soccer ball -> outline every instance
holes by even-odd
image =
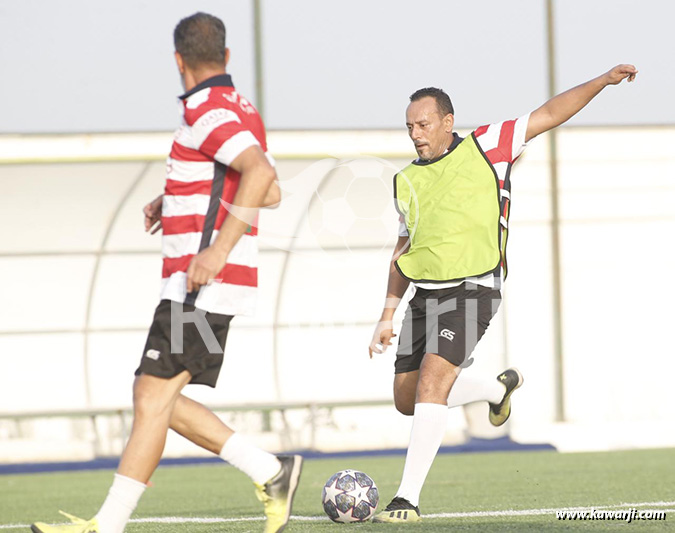
[[[335,473],[325,484],[322,494],[322,502],[324,510],[331,520],[342,523],[365,522],[374,514],[379,501],[379,495],[377,487],[372,479],[365,473],[353,470],[346,470]]]

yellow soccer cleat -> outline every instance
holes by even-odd
[[[503,398],[501,402],[497,404],[489,403],[489,421],[494,426],[501,426],[507,421],[511,413],[511,402],[510,398],[513,392],[523,384],[524,379],[521,373],[515,368],[510,368],[501,373],[496,379],[504,385],[506,390]]]
[[[38,522],[31,525],[31,529],[33,533],[100,533],[98,521],[95,517],[88,521],[87,521],[61,511],[58,511],[72,521],[72,524],[57,525],[50,525]]]
[[[417,522],[421,520],[419,507],[412,505],[407,499],[399,497],[394,497],[393,499],[385,509],[373,517],[372,522],[379,523],[404,523]]]
[[[299,454],[290,456],[278,456],[281,466],[280,472],[263,485],[256,484],[256,495],[264,505],[264,511],[267,518],[265,533],[279,533],[285,528],[290,517],[293,499],[298,483],[301,472],[303,459]]]

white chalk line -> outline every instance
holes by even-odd
[[[664,509],[662,507],[675,506],[675,501],[659,501],[653,502],[624,503],[611,505],[591,505],[580,507],[564,507],[516,510],[512,509],[487,511],[456,512],[427,514],[423,514],[422,518],[428,519],[447,518],[479,518],[502,517],[536,516],[549,514],[553,515],[556,511],[588,511],[592,509],[598,510],[628,508],[661,508],[657,510],[669,513],[675,513],[675,507]],[[182,524],[213,524],[263,521],[264,517],[258,516],[256,517],[239,517],[229,518],[207,517],[152,517],[131,519],[130,523]],[[330,521],[326,516],[292,516],[290,520],[299,522]],[[27,524],[0,524],[0,530],[17,529],[24,529],[31,526]]]

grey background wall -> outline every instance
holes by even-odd
[[[458,0],[390,0],[326,2],[307,0],[261,1],[262,65],[267,126],[274,129],[401,128],[406,97],[418,87],[433,85],[445,88],[454,100],[458,127],[470,127],[522,115],[543,103],[547,95],[545,0],[463,2]],[[0,85],[1,133],[172,130],[177,120],[175,97],[183,91],[173,61],[172,31],[179,19],[201,9],[225,20],[232,54],[230,69],[241,92],[256,102],[252,0],[196,0],[188,5],[177,0],[121,0],[114,2],[79,0],[1,0],[0,5]],[[641,70],[638,83],[628,91],[611,91],[600,105],[592,106],[572,122],[576,124],[658,124],[675,122],[675,106],[668,105],[675,88],[675,71],[668,62],[675,43],[669,24],[675,17],[675,4],[666,0],[559,0],[554,3],[558,89],[571,87],[621,62],[635,63]]]

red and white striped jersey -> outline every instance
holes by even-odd
[[[510,120],[494,124],[481,126],[474,131],[477,142],[496,171],[502,194],[508,194],[510,169],[513,164],[526,148],[526,132],[530,114],[528,114],[515,120]]]
[[[258,145],[267,153],[265,129],[257,110],[234,89],[230,75],[225,74],[209,78],[180,97],[183,108],[182,124],[175,133],[171,152],[167,160],[167,173],[162,212],[162,244],[163,262],[161,298],[190,304],[209,312],[228,315],[252,314],[255,308],[257,288],[257,229],[254,225],[242,236],[229,255],[226,265],[213,282],[197,291],[187,295],[186,272],[193,256],[210,245],[215,239],[228,213],[223,205],[232,205],[241,176],[229,166],[234,159],[252,145]]]

